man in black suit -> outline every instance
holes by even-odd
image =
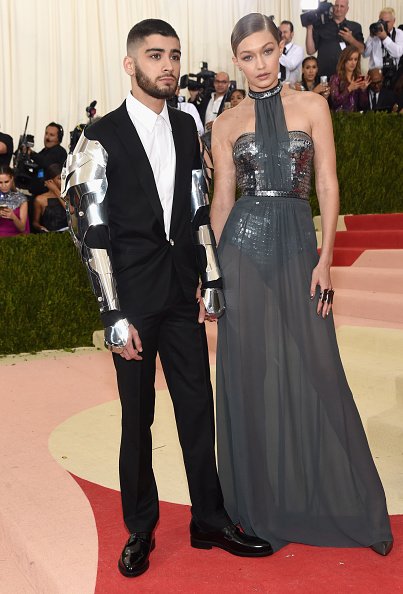
[[[370,79],[370,82],[367,90],[369,110],[374,111],[398,111],[398,100],[393,90],[384,88],[383,83],[384,78],[382,69],[378,68],[373,68],[368,71],[368,75]]]
[[[180,42],[174,29],[164,21],[149,19],[136,24],[129,33],[124,67],[131,80],[131,91],[122,105],[86,130],[68,161],[65,173],[66,190],[77,211],[79,225],[76,240],[88,267],[99,302],[105,327],[105,340],[113,352],[122,409],[122,432],[119,467],[124,520],[131,535],[118,561],[122,575],[134,577],[148,570],[150,553],[155,545],[154,533],[158,518],[158,495],[152,467],[151,427],[154,415],[155,358],[159,353],[173,403],[192,504],[191,545],[198,548],[220,547],[231,553],[246,556],[265,556],[273,552],[269,543],[245,535],[232,525],[225,511],[215,463],[213,399],[209,373],[207,344],[204,324],[205,310],[199,287],[199,272],[193,235],[206,238],[205,246],[199,244],[204,262],[214,247],[209,228],[208,211],[194,185],[201,168],[198,136],[193,118],[187,114],[167,107],[166,100],[175,93],[180,71]],[[218,296],[220,278],[216,274],[202,289]],[[106,203],[107,220],[99,206]]]

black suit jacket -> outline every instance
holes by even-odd
[[[173,273],[180,283],[186,299],[194,303],[199,274],[192,235],[191,214],[191,171],[201,167],[198,136],[193,118],[186,113],[170,108],[169,113],[176,153],[176,165],[175,184],[169,242],[166,238],[163,219],[163,212],[151,166],[136,130],[129,116],[124,102],[118,109],[108,114],[84,131],[87,138],[99,140],[108,154],[107,174],[108,188],[106,196],[112,259],[122,313],[129,318],[143,314],[160,311],[167,302]]]
[[[379,93],[378,99],[375,109],[373,105],[371,109],[369,106],[370,104],[368,101],[368,108],[373,111],[390,111],[395,104],[399,104],[397,98],[394,92],[390,89],[386,89],[382,87]],[[368,97],[370,96],[371,92],[368,88]]]

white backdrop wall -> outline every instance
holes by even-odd
[[[127,94],[129,81],[122,68],[127,33],[133,24],[145,18],[161,18],[171,23],[180,37],[182,46],[182,73],[198,72],[201,60],[207,61],[211,70],[227,70],[232,78],[237,79],[238,86],[244,86],[239,73],[231,64],[230,35],[235,22],[249,11],[275,15],[277,24],[283,19],[290,19],[295,25],[295,41],[304,46],[305,31],[300,24],[300,0],[0,0],[0,129],[12,135],[16,144],[24,126],[26,115],[30,116],[28,132],[35,135],[35,148],[40,151],[45,126],[51,119],[61,123],[65,130],[64,147],[68,147],[70,130],[79,122],[86,122],[85,107],[94,99],[98,100],[97,113],[101,115],[118,106]],[[377,19],[379,10],[385,5],[385,0],[350,0],[349,18],[362,24],[365,37],[370,23]],[[403,0],[386,1],[396,8],[397,24],[403,22]]]

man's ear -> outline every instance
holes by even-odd
[[[135,65],[133,57],[129,56],[125,56],[124,60],[123,61],[123,66],[125,71],[129,76],[133,76],[135,73]]]

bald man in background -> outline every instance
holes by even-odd
[[[204,115],[204,120],[205,130],[208,131],[211,129],[213,122],[223,111],[229,87],[230,81],[228,73],[224,72],[219,72],[215,76],[214,85],[215,92],[211,93],[210,97],[207,96],[205,100],[201,103],[200,109],[202,121]]]

